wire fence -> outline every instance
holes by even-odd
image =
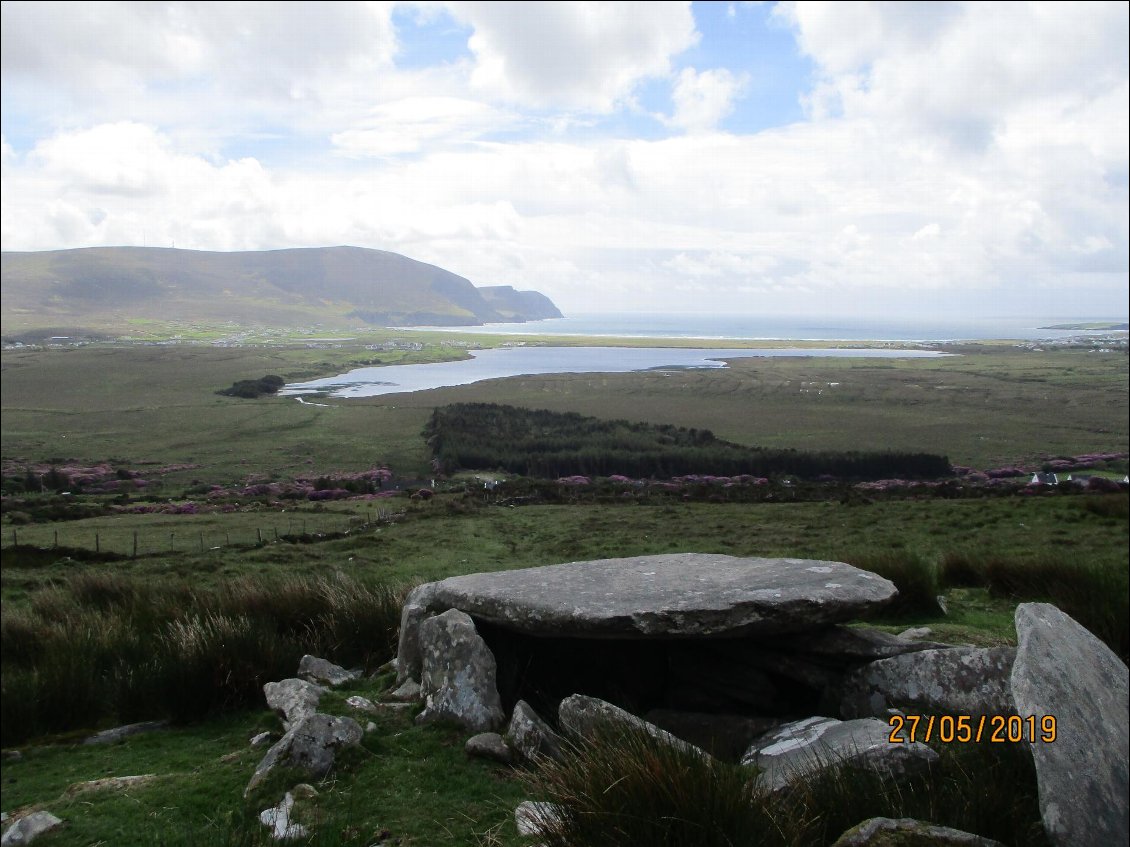
[[[405,513],[376,508],[363,514],[326,514],[287,517],[265,515],[261,525],[243,523],[234,527],[210,526],[201,529],[187,528],[164,531],[115,528],[83,529],[70,527],[50,528],[40,525],[12,527],[4,534],[3,548],[32,547],[40,549],[81,550],[99,555],[135,557],[172,553],[204,553],[225,548],[243,548],[261,546],[274,542],[309,543],[366,532],[399,520]]]

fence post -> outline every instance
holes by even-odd
[[[58,531],[57,528],[54,532],[54,545],[53,545],[56,549],[58,546]]]
[[[100,553],[100,537],[98,533],[97,532],[95,537],[96,547],[96,553]]]
[[[201,530],[200,535],[200,552],[203,553],[204,551],[204,542],[203,533]]]
[[[13,528],[12,532],[13,546],[18,546],[18,542],[17,531]]]
[[[261,528],[257,528],[258,543],[261,545],[263,544],[262,532]]]
[[[137,557],[138,549],[138,532],[135,530],[133,533],[133,550],[132,554],[135,559]]]

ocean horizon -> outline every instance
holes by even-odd
[[[1126,318],[1053,316],[1044,318],[1022,317],[933,318],[773,316],[731,314],[727,315],[684,313],[605,313],[577,313],[565,317],[520,323],[491,323],[478,326],[426,326],[412,328],[437,331],[515,335],[550,335],[635,338],[694,338],[706,340],[886,341],[923,342],[990,340],[1053,340],[1110,331],[1048,329],[1054,325],[1105,322],[1125,322]]]

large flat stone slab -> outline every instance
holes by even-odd
[[[884,578],[840,562],[785,558],[742,558],[713,554],[687,553],[576,562],[520,570],[459,576],[417,588],[412,600],[432,613],[456,608],[480,620],[534,635],[586,638],[642,638],[727,637],[794,632],[849,620],[892,599],[898,590]]]

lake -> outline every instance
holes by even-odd
[[[658,369],[726,368],[725,360],[734,358],[796,356],[871,358],[925,358],[948,354],[931,351],[911,350],[830,348],[742,348],[720,349],[694,348],[513,346],[509,347],[468,351],[473,358],[451,362],[360,368],[341,375],[287,385],[279,392],[280,396],[326,395],[339,398],[379,396],[471,384],[485,380],[517,376],[565,373],[618,373]]]

